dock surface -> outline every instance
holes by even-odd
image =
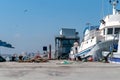
[[[0,63],[0,80],[120,80],[120,64],[105,63],[95,62],[72,62],[69,64],[62,64],[63,61],[53,60],[50,61],[46,63],[26,63],[10,62],[6,62]]]

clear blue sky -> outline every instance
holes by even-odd
[[[62,28],[75,28],[80,34],[80,36],[82,36],[81,33],[82,34],[85,27],[88,22],[92,24],[93,25],[99,25],[99,22],[103,15],[109,14],[111,10],[112,10],[108,2],[108,0],[0,0],[0,39],[7,42],[12,44],[15,48],[16,49],[10,49],[1,47],[0,49],[1,53],[12,53],[31,52],[35,52],[40,51],[41,53],[42,47],[43,45],[47,46],[50,44],[52,44],[52,48],[54,49],[54,37],[57,35],[59,35],[59,30]],[[102,5],[102,1],[104,2]],[[103,4],[103,8],[102,6]]]

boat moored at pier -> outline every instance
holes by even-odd
[[[83,59],[89,57],[91,57],[96,61],[103,59],[103,57],[104,57],[102,53],[105,52],[110,52],[108,53],[115,51],[113,52],[117,52],[118,48],[118,42],[119,38],[118,34],[120,30],[120,10],[117,10],[116,7],[119,1],[117,0],[111,0],[109,1],[110,3],[113,7],[113,13],[109,15],[108,15],[104,18],[101,20],[100,21],[100,26],[88,26],[84,31],[83,39],[80,44],[79,47],[79,49],[77,49],[77,53],[74,53],[75,58],[78,58],[79,57]],[[72,50],[76,49],[75,48],[73,45],[71,52],[70,53],[71,55]]]

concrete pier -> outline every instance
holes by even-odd
[[[62,61],[59,61],[53,60],[46,63],[24,63],[12,62],[8,62],[0,63],[0,80],[120,80],[120,64],[103,63],[95,62],[71,62],[71,64],[61,64]]]

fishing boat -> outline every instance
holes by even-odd
[[[84,36],[82,41],[81,42],[79,47],[76,52],[78,53],[74,53],[75,58],[78,58],[79,57],[83,59],[89,57],[89,56],[93,58],[93,60],[97,61],[103,59],[103,54],[101,53],[105,52],[109,52],[108,53],[115,51],[113,52],[117,52],[118,41],[119,39],[118,34],[120,30],[120,10],[117,10],[116,7],[119,2],[118,0],[111,0],[109,1],[110,3],[113,7],[113,9],[112,14],[108,15],[101,20],[100,19],[100,23],[101,21],[100,26],[89,26],[86,28],[85,28],[83,36]],[[74,46],[73,46],[71,51],[70,54],[73,54],[73,50],[77,48]]]
[[[107,57],[108,61],[108,62],[113,63],[115,63],[120,64],[120,33],[119,33],[118,46],[117,52],[113,52],[109,53],[110,55],[109,57],[108,55],[108,59]]]

